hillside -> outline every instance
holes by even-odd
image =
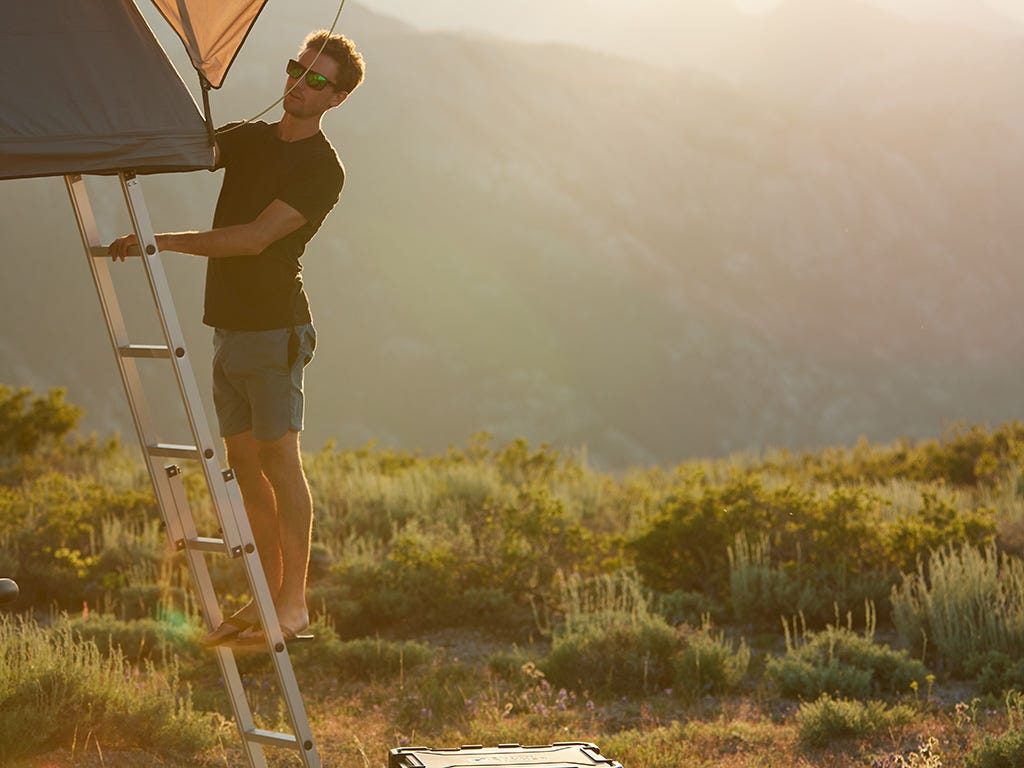
[[[369,63],[368,83],[326,125],[349,170],[343,202],[312,245],[305,271],[322,338],[310,375],[307,447],[335,437],[344,446],[372,440],[409,449],[439,450],[479,430],[565,445],[585,444],[599,466],[623,466],[778,445],[797,447],[935,434],[950,420],[1002,422],[1018,417],[1024,311],[1016,295],[1024,267],[1016,256],[1024,229],[1018,186],[1024,169],[1019,73],[1024,70],[1024,43],[960,31],[952,45],[909,42],[901,54],[882,59],[874,47],[846,46],[840,68],[820,26],[812,49],[821,60],[780,55],[764,74],[780,88],[741,86],[692,72],[671,73],[603,53],[446,33],[424,33],[353,4],[345,10],[343,29],[360,41]],[[116,377],[62,184],[49,179],[0,185],[0,217],[9,277],[0,288],[0,382],[69,386],[92,428],[128,427]],[[218,121],[247,116],[277,94],[280,39],[299,39],[309,23],[270,6],[214,106]],[[213,174],[147,179],[154,222],[161,229],[208,226],[219,177]],[[199,260],[170,256],[172,277],[197,357],[205,359],[209,335],[197,322],[203,271]],[[756,39],[764,52],[806,32],[806,18],[781,13]],[[887,51],[905,40],[950,41],[930,25],[904,21],[883,33]],[[788,82],[798,62],[805,83]],[[807,98],[796,100],[787,84],[803,88]]]
[[[687,70],[698,69],[718,76],[748,82],[762,82],[773,70],[758,67],[773,58],[784,59],[790,55],[799,66],[795,75],[822,73],[821,59],[811,59],[820,66],[804,66],[812,53],[847,62],[852,47],[863,59],[865,37],[873,40],[896,39],[905,43],[907,30],[919,38],[940,37],[964,28],[1001,37],[1024,36],[1024,18],[1011,0],[780,0],[772,12],[746,13],[740,8],[772,5],[771,1],[720,0],[684,3],[673,0],[637,0],[631,4],[605,0],[516,0],[512,2],[443,0],[428,4],[412,0],[363,0],[371,9],[407,20],[425,30],[461,31],[532,42],[561,41],[601,50],[616,50],[630,58],[669,68]],[[811,35],[789,35],[783,45],[773,33],[793,27]]]

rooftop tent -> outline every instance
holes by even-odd
[[[212,168],[213,155],[205,122],[189,92],[132,0],[0,0],[3,18],[0,39],[0,179],[133,170],[141,173]]]

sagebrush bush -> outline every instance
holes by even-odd
[[[1024,692],[1024,659],[1014,658],[1005,653],[997,651],[989,651],[973,655],[965,663],[965,673],[976,682],[980,693],[999,697],[1012,690]]]
[[[705,616],[699,628],[680,630],[682,647],[673,659],[674,675],[673,682],[675,691],[682,697],[687,699],[708,693],[720,694],[733,690],[740,686],[748,671],[751,655],[745,641],[741,639],[738,643],[728,642],[723,631],[713,628],[709,616]]]
[[[999,554],[993,544],[981,549],[970,547],[948,547],[932,552],[926,567],[922,562],[916,573],[905,575],[901,583],[893,588],[891,600],[895,625],[903,641],[911,647],[930,650],[951,674],[963,674],[970,659],[989,651],[995,651],[1018,657],[1024,654],[1024,559]]]
[[[1024,768],[1024,692],[1014,691],[1007,694],[1005,699],[1007,718],[1007,728],[1003,733],[994,735],[988,734],[971,750],[966,759],[966,768]]]
[[[982,738],[981,742],[972,748],[965,761],[966,768],[1024,768],[1024,730],[1011,730],[999,735],[987,735]]]
[[[829,745],[838,739],[865,737],[876,731],[893,728],[912,722],[916,716],[915,708],[900,704],[890,706],[881,701],[873,700],[866,702],[834,698],[826,693],[812,702],[802,704],[796,714],[796,719],[800,740],[809,746],[818,747]]]
[[[676,632],[659,617],[651,615],[637,618],[621,614],[595,616],[591,625],[578,627],[574,632],[556,635],[549,653],[540,666],[554,685],[590,692],[596,696],[607,697],[642,695],[671,688],[674,676],[673,660],[678,644]]]
[[[873,638],[873,626],[869,617],[869,626],[864,635],[859,635],[849,626],[829,625],[824,631],[791,633],[787,627],[787,650],[783,656],[770,658],[766,665],[766,674],[783,696],[812,701],[824,693],[844,698],[863,698],[880,695],[900,695],[922,688],[928,682],[929,673],[923,663],[910,657],[906,650],[894,651],[884,644],[877,644]]]
[[[675,674],[673,660],[680,645],[679,635],[661,616],[651,613],[635,576],[628,572],[614,576],[584,579],[574,575],[563,581],[561,601],[564,621],[555,631],[550,652],[540,665],[552,684],[605,697],[647,693],[671,688]]]

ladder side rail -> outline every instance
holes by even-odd
[[[246,734],[255,730],[255,722],[233,654],[227,648],[217,648],[215,651],[243,748],[251,768],[265,768],[267,762],[261,746],[246,738]],[[193,520],[182,481],[180,469],[175,465],[169,465],[163,469],[164,482],[167,486],[172,502],[169,509],[168,522],[168,533],[175,544],[187,542],[197,536],[197,530]],[[197,592],[204,619],[208,627],[217,627],[223,618],[204,554],[186,546],[178,546],[184,554],[193,584]]]
[[[124,388],[144,456],[148,459],[147,440],[153,433],[153,424],[135,360],[121,357],[119,349],[129,344],[129,338],[117,298],[108,262],[92,256],[92,248],[100,246],[100,236],[83,177],[77,174],[64,176],[65,182],[98,296]],[[151,472],[154,487],[158,484],[158,477]]]
[[[138,178],[134,174],[122,172],[118,176],[141,251],[141,255],[161,326],[169,349],[175,375],[197,451],[197,459],[203,467],[211,497],[228,549],[238,555],[247,541],[242,540],[237,518],[229,513],[232,507],[220,481],[220,468],[211,431],[209,427],[170,289],[156,243],[155,236]]]
[[[312,733],[299,687],[294,672],[261,561],[255,545],[246,545],[242,557],[251,592],[257,606],[282,695],[285,701],[300,755],[306,768],[320,768],[320,759]],[[225,486],[245,541],[252,541],[253,537],[237,482],[229,481]]]

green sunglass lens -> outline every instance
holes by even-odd
[[[306,83],[311,88],[318,91],[323,89],[327,84],[326,78],[319,74],[311,72],[306,75]]]

